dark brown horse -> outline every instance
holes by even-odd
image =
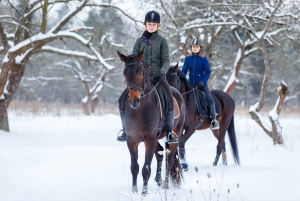
[[[210,118],[204,118],[201,126],[197,128],[197,125],[200,120],[200,116],[198,115],[197,108],[194,95],[193,90],[195,90],[188,81],[185,76],[178,68],[178,64],[173,67],[170,67],[168,72],[166,76],[168,81],[170,85],[178,89],[182,94],[186,104],[186,115],[183,132],[185,133],[180,137],[179,146],[180,161],[184,171],[188,171],[188,165],[186,161],[185,146],[186,142],[196,130],[202,130],[210,128],[211,122]],[[222,109],[221,113],[216,117],[219,122],[220,129],[212,131],[214,135],[218,140],[217,151],[215,159],[212,165],[217,165],[219,158],[222,152],[223,164],[227,166],[227,158],[224,139],[225,137],[226,131],[228,131],[230,142],[231,145],[235,163],[238,164],[240,163],[234,125],[234,117],[235,103],[231,96],[224,92],[219,90],[212,90],[211,93],[215,95],[219,101]]]
[[[142,170],[143,184],[142,195],[146,195],[148,192],[148,182],[151,172],[151,164],[154,153],[157,160],[157,171],[155,180],[160,187],[162,184],[161,169],[163,158],[163,154],[161,154],[163,147],[159,144],[158,140],[166,136],[166,121],[161,121],[162,117],[162,110],[156,88],[151,83],[147,64],[143,61],[144,50],[137,55],[132,55],[126,56],[118,52],[120,59],[126,64],[123,72],[126,82],[128,93],[128,101],[125,107],[125,111],[123,123],[125,131],[127,135],[126,139],[128,148],[131,156],[132,190],[133,194],[138,191],[137,184],[137,176],[139,172],[139,166],[137,162],[138,158],[138,147],[139,143],[144,142],[145,148],[145,160]],[[177,187],[180,187],[182,172],[177,149],[179,144],[169,144],[166,159],[167,163],[164,187],[168,189],[169,183],[169,176],[171,176],[172,184]],[[173,87],[172,92],[178,106],[174,104],[175,112],[173,132],[177,133],[179,139],[182,132],[185,116],[185,103],[179,91],[174,88]],[[162,132],[158,137],[158,126],[161,126]]]

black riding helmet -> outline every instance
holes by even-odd
[[[146,14],[145,18],[144,23],[147,22],[160,23],[160,17],[159,13],[153,10],[151,11],[150,11]]]
[[[199,38],[194,38],[191,44],[191,47],[193,45],[203,47],[203,41]]]

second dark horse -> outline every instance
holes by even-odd
[[[193,90],[195,90],[188,81],[185,76],[178,68],[178,64],[170,68],[166,76],[168,81],[170,85],[178,89],[182,94],[186,104],[186,115],[183,132],[180,139],[179,144],[180,161],[184,171],[188,171],[188,165],[186,161],[185,144],[186,142],[196,130],[201,130],[205,129],[210,128],[210,122],[211,122],[209,118],[204,118],[201,126],[197,128],[197,125],[200,119],[197,113],[197,108],[194,95]],[[222,152],[223,164],[227,166],[227,158],[225,144],[225,135],[227,130],[228,132],[230,141],[234,158],[235,163],[239,164],[240,162],[234,124],[234,117],[235,103],[231,96],[224,92],[219,90],[212,90],[211,93],[217,97],[220,102],[222,110],[220,114],[217,117],[220,126],[219,130],[214,130],[212,131],[214,135],[218,140],[216,156],[214,160],[213,165],[217,165],[219,158]]]

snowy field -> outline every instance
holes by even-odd
[[[42,116],[24,115],[20,116],[9,112],[10,133],[0,131],[0,201],[108,201],[115,200],[120,201],[141,200],[142,179],[141,170],[138,176],[138,194],[131,194],[131,183],[130,158],[126,143],[116,142],[116,135],[121,127],[119,116],[112,114],[100,116]],[[240,114],[235,116],[235,123],[241,163],[240,167],[234,164],[228,139],[226,136],[228,159],[228,166],[224,166],[220,163],[216,168],[211,165],[215,156],[217,140],[213,136],[210,130],[197,131],[186,144],[187,161],[189,165],[189,171],[184,173],[184,183],[180,190],[175,189],[165,190],[157,187],[154,181],[156,162],[154,157],[152,165],[152,173],[149,183],[149,194],[146,200],[156,201],[161,200],[181,200],[188,201],[197,200],[264,201],[268,200],[277,201],[296,201],[300,200],[299,188],[300,184],[300,118],[286,117],[280,119],[286,144],[282,146],[273,146],[272,141],[249,116]],[[144,161],[144,146],[140,143],[139,150],[139,163],[141,169]],[[196,166],[199,172],[194,171]],[[207,178],[209,173],[212,178]]]

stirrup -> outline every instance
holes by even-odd
[[[219,124],[217,120],[213,119],[211,123],[211,128],[210,126],[211,130],[218,130],[219,128]],[[214,127],[213,124],[216,124]]]
[[[121,129],[118,134],[117,137],[117,141],[124,142],[126,141],[126,134],[123,129]],[[120,136],[120,132],[122,132],[121,134]]]
[[[168,144],[173,144],[178,143],[178,138],[176,133],[172,131],[172,132],[168,134],[167,139]]]

